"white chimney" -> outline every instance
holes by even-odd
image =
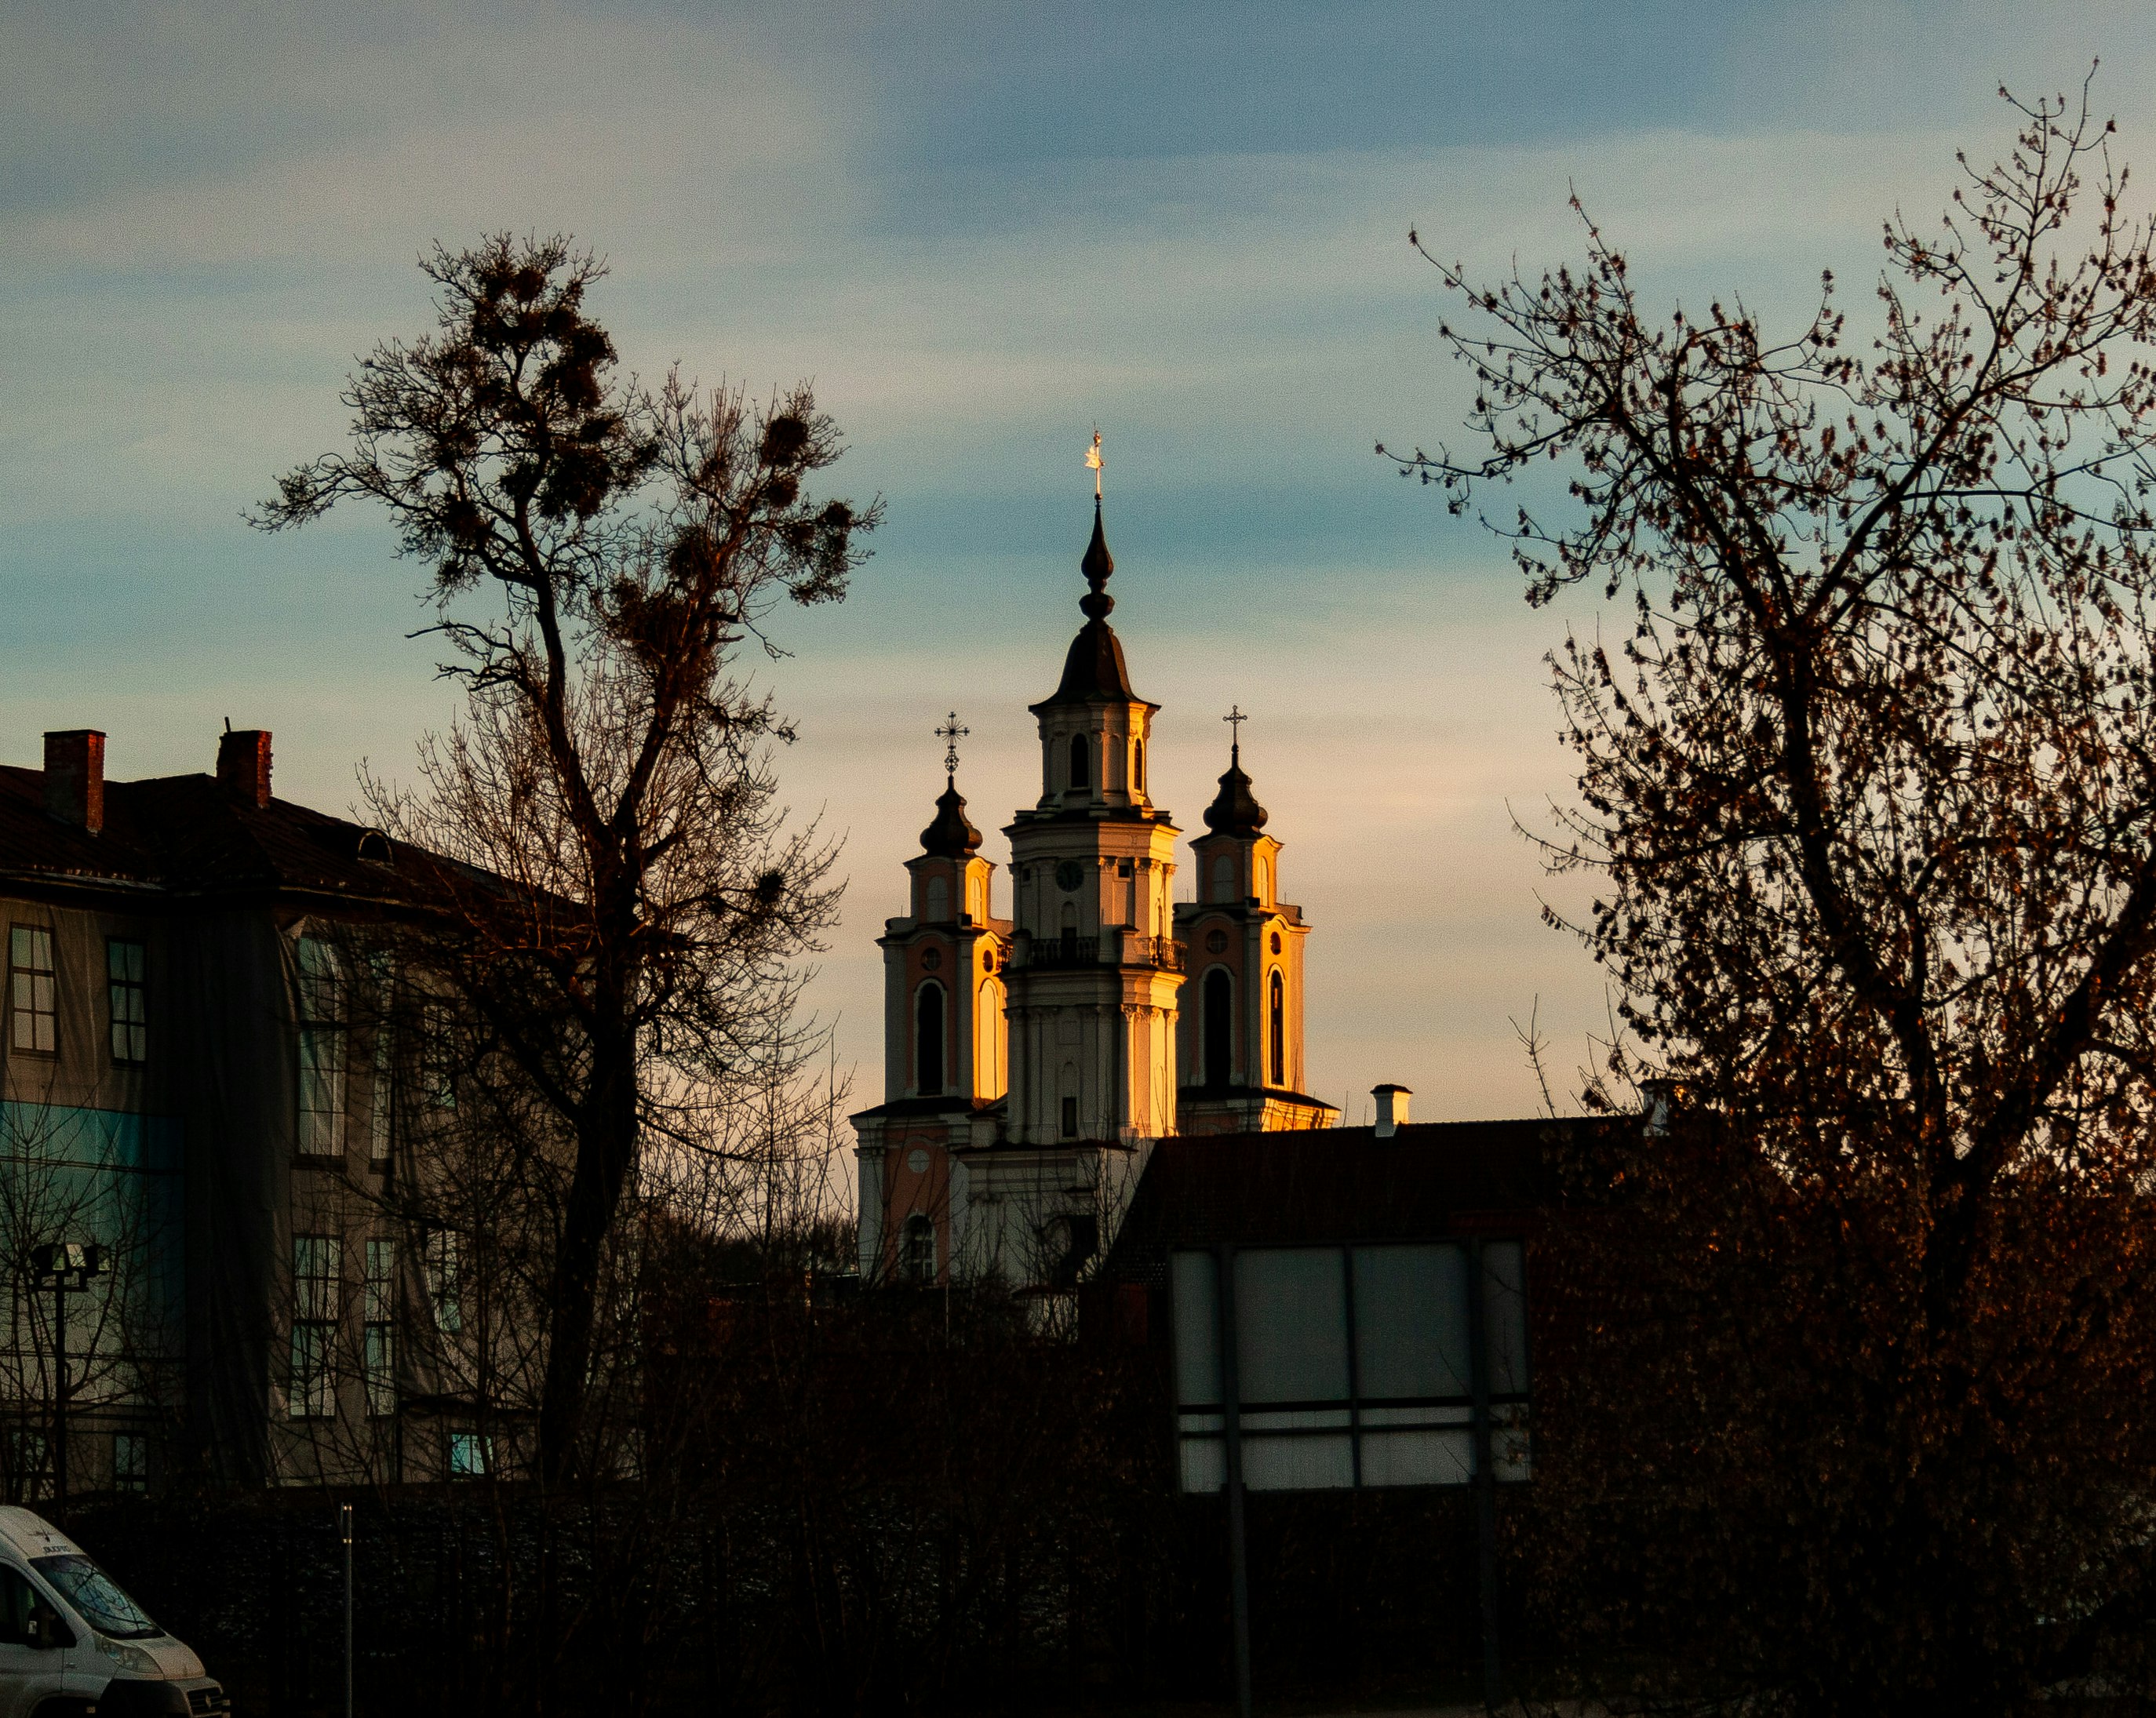
[[[1380,1140],[1391,1138],[1408,1121],[1409,1100],[1412,1095],[1410,1089],[1400,1085],[1387,1083],[1373,1087],[1372,1094],[1375,1107],[1374,1136]]]

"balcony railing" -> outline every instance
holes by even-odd
[[[1031,939],[1024,964],[1036,970],[1068,970],[1120,965],[1148,965],[1164,971],[1182,972],[1186,968],[1184,946],[1171,937],[1131,937],[1111,932],[1113,952],[1104,952],[1104,938],[1089,936],[1070,941]],[[1127,962],[1122,958],[1124,949],[1132,950],[1137,958]]]

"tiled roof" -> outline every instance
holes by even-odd
[[[293,893],[416,904],[440,894],[434,880],[444,861],[349,822],[274,797],[264,807],[205,774],[104,783],[104,828],[95,835],[47,813],[42,771],[0,765],[0,882],[191,896]],[[362,857],[362,839],[382,857]]]

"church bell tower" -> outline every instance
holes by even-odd
[[[1113,571],[1096,495],[1092,536],[1081,566],[1090,588],[1078,605],[1087,619],[1070,646],[1055,692],[1030,709],[1040,726],[1041,796],[1010,825],[1014,936],[1008,983],[1009,1141],[1041,1146],[1079,1141],[1116,1144],[1158,1138],[1176,1128],[1176,1001],[1183,977],[1171,891],[1177,828],[1147,792],[1147,753],[1155,705],[1132,690],[1121,644],[1107,618],[1116,604],[1105,588]]]

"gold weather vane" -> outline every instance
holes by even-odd
[[[1086,456],[1086,466],[1095,474],[1096,501],[1101,498],[1101,475],[1104,462],[1101,449],[1101,434],[1096,426],[1092,432],[1091,442]]]
[[[969,727],[960,725],[954,710],[948,715],[946,721],[934,731],[936,736],[947,741],[946,762],[947,775],[954,779],[959,759],[957,741],[970,734]]]

